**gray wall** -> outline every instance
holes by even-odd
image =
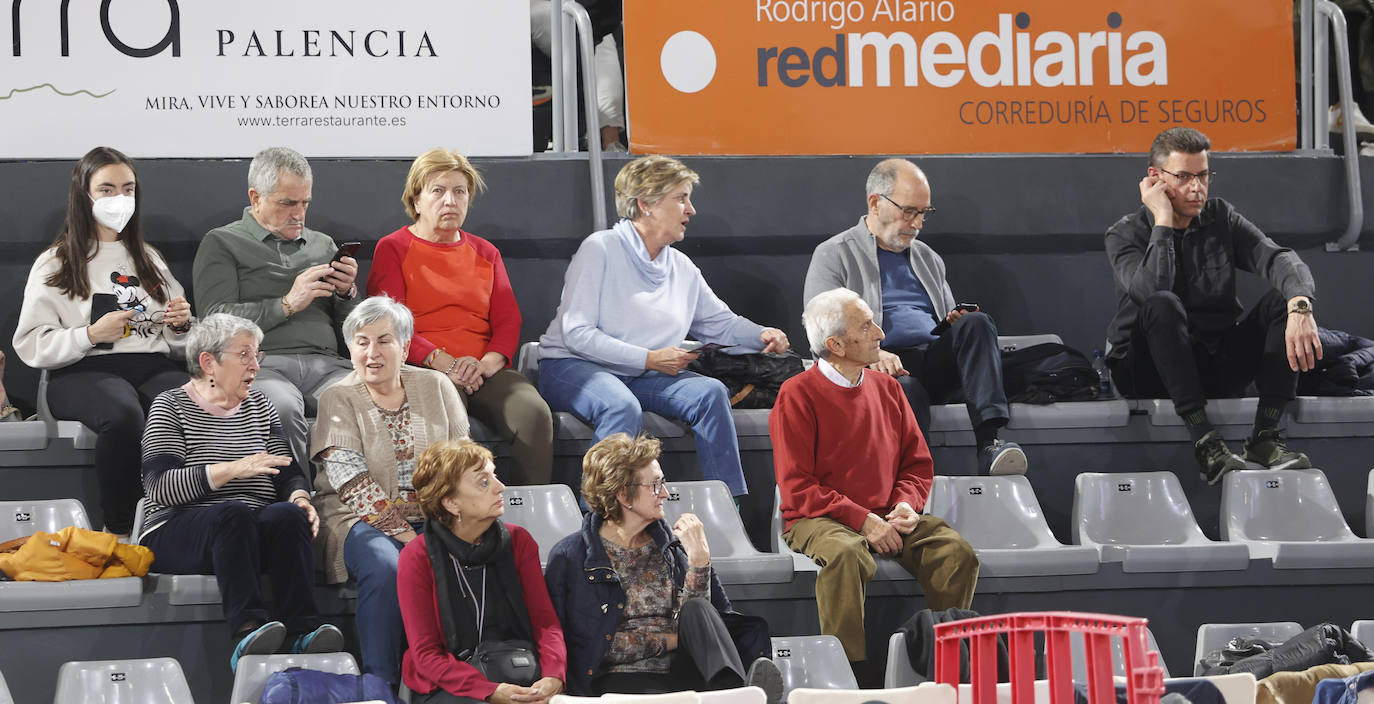
[[[922,235],[945,259],[957,298],[978,302],[996,317],[1004,334],[1058,331],[1069,344],[1088,351],[1100,345],[1115,302],[1100,234],[1111,222],[1138,205],[1137,183],[1145,163],[1142,155],[1099,156],[945,156],[920,159],[932,181],[937,212]],[[805,344],[799,320],[802,281],[812,248],[825,238],[852,225],[863,212],[863,181],[875,159],[837,157],[687,158],[703,179],[693,199],[699,211],[681,248],[695,260],[718,293],[740,313],[786,329],[797,344]],[[539,154],[533,158],[479,160],[491,189],[475,201],[466,229],[492,240],[503,251],[524,316],[522,340],[536,340],[554,313],[567,260],[591,228],[586,162],[581,158]],[[1298,155],[1216,155],[1213,194],[1228,198],[1279,242],[1298,249],[1317,275],[1320,323],[1374,336],[1364,287],[1370,252],[1329,254],[1321,249],[1344,225],[1344,193],[1338,159]],[[149,160],[140,164],[147,238],[166,253],[179,280],[188,285],[196,244],[205,231],[239,217],[246,200],[246,161]],[[59,229],[72,162],[0,162],[0,218],[7,255],[0,263],[0,293],[13,302],[0,316],[0,343],[8,353],[28,266]],[[407,222],[399,199],[408,161],[316,160],[315,199],[307,224],[340,239],[363,239],[368,257],[373,242]],[[36,375],[16,362],[9,365],[5,381],[19,400],[31,402]],[[608,181],[626,158],[607,157]],[[1364,183],[1374,183],[1374,165],[1364,164]],[[1245,290],[1249,298],[1261,290],[1256,282]],[[1374,228],[1373,207],[1364,226]]]

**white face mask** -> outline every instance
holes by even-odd
[[[120,194],[106,197],[95,200],[93,206],[93,213],[96,220],[102,225],[118,233],[122,231],[131,219],[136,209],[136,199],[132,196]]]

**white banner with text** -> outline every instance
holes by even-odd
[[[0,14],[0,93],[0,158],[77,158],[96,145],[110,145],[135,157],[240,158],[270,146],[289,146],[310,157],[412,157],[434,146],[450,147],[478,157],[531,154],[529,7],[513,0],[469,0],[365,2],[358,0],[119,0],[10,0],[9,11]]]

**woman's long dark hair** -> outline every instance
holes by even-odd
[[[136,274],[144,290],[159,303],[167,302],[166,282],[153,264],[149,251],[156,252],[154,248],[144,243],[141,233],[141,203],[143,192],[133,160],[114,148],[96,147],[83,156],[73,169],[64,226],[52,245],[60,266],[45,282],[69,297],[77,299],[89,298],[92,294],[87,266],[94,253],[94,245],[98,238],[98,224],[94,217],[89,189],[91,180],[96,172],[107,166],[119,164],[127,165],[135,173],[135,212],[119,237],[135,264]]]

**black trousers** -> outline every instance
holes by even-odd
[[[946,403],[961,397],[965,402],[972,425],[976,427],[989,420],[1009,418],[1009,411],[1003,384],[1001,358],[995,322],[987,314],[974,311],[962,316],[941,336],[922,350],[918,348],[893,348],[888,351],[898,355],[910,375],[899,378],[922,432],[929,430],[931,403]]]
[[[747,667],[742,663],[737,646],[719,612],[705,599],[697,598],[684,603],[678,615],[678,644],[669,673],[608,673],[593,679],[592,690],[598,696],[609,692],[631,694],[654,694],[690,690],[708,691],[743,686]]]
[[[1219,334],[1199,335],[1190,330],[1187,312],[1178,296],[1171,292],[1160,292],[1148,297],[1139,308],[1126,356],[1111,361],[1112,377],[1124,397],[1131,398],[1171,398],[1178,415],[1185,415],[1204,408],[1207,398],[1242,397],[1252,380],[1261,398],[1290,401],[1295,396],[1298,374],[1289,367],[1286,354],[1287,301],[1277,290],[1271,290],[1235,325]]]
[[[51,372],[47,400],[56,419],[80,421],[97,434],[94,463],[97,474],[104,525],[110,532],[126,534],[132,529],[134,508],[142,493],[141,470],[141,446],[146,410],[154,397],[163,391],[182,385],[189,379],[188,372],[165,355],[154,353],[91,355],[72,365]]]
[[[227,501],[211,506],[183,510],[157,528],[142,543],[154,552],[153,572],[176,574],[214,574],[220,590],[226,619],[232,635],[249,625],[270,620],[261,596],[260,575],[265,572],[269,577],[276,609],[289,634],[297,635],[312,631],[320,625],[314,590],[314,560],[310,527],[305,512],[290,502],[277,502],[256,510],[239,501]]]

